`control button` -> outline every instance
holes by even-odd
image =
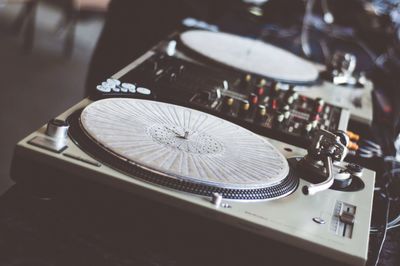
[[[121,85],[121,81],[120,81],[116,79],[110,79],[112,78],[106,80],[108,81],[105,81],[109,84],[113,84],[115,86],[120,86]]]
[[[291,114],[291,112],[289,111],[285,111],[284,113],[284,117],[285,119],[289,119],[289,118]]]
[[[112,88],[113,93],[114,92],[120,92],[120,87],[116,87],[118,86]]]
[[[106,87],[104,88],[109,88],[111,91],[111,89],[116,87],[116,84],[114,83],[102,82],[101,86]]]
[[[225,102],[226,106],[231,107],[232,107],[234,103],[234,99],[231,97],[227,97],[226,99],[225,97]]]
[[[27,142],[30,144],[56,153],[60,153],[63,151],[68,148],[65,141],[57,141],[57,140],[42,136],[36,136]]]
[[[313,127],[312,123],[308,123],[305,127],[305,130],[307,133],[311,131]]]
[[[149,95],[151,94],[151,90],[143,87],[139,87],[135,90],[139,93],[145,95]]]
[[[99,91],[102,92],[107,93],[111,91],[111,87],[107,86],[109,87],[104,87],[103,85],[99,85],[95,88]]]
[[[329,113],[330,111],[330,107],[328,106],[326,106],[324,110],[325,113]]]
[[[265,86],[267,82],[263,77],[261,80],[260,78],[259,86],[263,87],[264,86]]]
[[[221,110],[223,112],[231,114],[233,105],[234,103],[234,98],[226,96],[225,95],[223,102],[223,104]]]
[[[292,104],[294,101],[294,97],[293,96],[289,96],[287,99],[287,103],[290,104]]]
[[[246,118],[248,114],[249,108],[250,110],[250,105],[249,101],[245,100],[241,100],[240,103],[239,113],[239,117],[244,118]]]
[[[285,107],[284,105],[282,109],[285,111],[286,111],[290,110],[290,106],[289,105],[285,105]]]
[[[249,95],[249,100],[251,105],[253,105],[253,106],[258,104],[258,96],[256,94],[252,93]]]
[[[265,92],[265,91],[264,87],[257,87],[256,92],[256,93],[258,96],[262,96]]]
[[[355,221],[355,217],[354,214],[351,213],[346,211],[343,211],[339,216],[340,221],[342,221],[344,223],[351,225],[353,225]]]
[[[122,83],[121,88],[121,92],[123,88],[127,90],[131,93],[135,93],[136,91],[136,86],[134,84],[128,83]]]
[[[315,217],[312,219],[315,223],[320,224],[325,224],[326,222],[323,218],[319,217]]]
[[[265,122],[266,118],[266,113],[267,115],[266,108],[264,105],[260,105],[258,106],[257,107],[257,111],[256,115],[255,120],[257,123],[261,123]]]
[[[271,108],[274,110],[276,110],[278,107],[278,103],[277,99],[273,99],[271,104]]]
[[[221,205],[222,201],[222,196],[218,193],[213,193],[211,199],[211,203],[213,204],[217,207],[219,207]]]
[[[320,98],[316,98],[315,101],[315,110],[318,114],[319,113],[323,111],[324,104],[324,101]]]
[[[65,121],[58,119],[53,119],[48,122],[45,134],[55,139],[63,140],[67,138],[68,131],[69,127],[69,123]]]
[[[280,113],[277,113],[276,119],[278,123],[279,121],[279,123],[283,122],[285,117],[284,118],[284,114]]]
[[[225,79],[222,83],[222,86],[223,90],[228,90],[229,88],[229,82],[226,80]]]

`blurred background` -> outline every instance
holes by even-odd
[[[0,122],[1,126],[0,139],[0,194],[4,193],[13,183],[9,178],[9,170],[14,147],[16,142],[58,114],[64,111],[82,98],[84,94],[84,85],[90,59],[103,26],[106,9],[108,1],[74,1],[58,0],[46,1],[24,0],[0,0],[0,82],[1,86],[0,107]],[[88,5],[78,5],[84,2]]]

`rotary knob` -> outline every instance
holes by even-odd
[[[249,101],[245,100],[241,100],[240,102],[239,113],[239,117],[245,119],[248,115],[250,107],[250,105]]]
[[[67,138],[69,126],[69,123],[66,121],[58,119],[53,119],[48,122],[46,130],[46,135],[57,140],[64,140]]]
[[[258,107],[257,105],[257,110],[255,118],[255,122],[260,123],[264,123],[267,117],[265,116],[267,115],[266,108],[264,105],[259,105]]]

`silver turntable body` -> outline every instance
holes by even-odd
[[[137,152],[143,149],[148,151],[155,145],[169,148],[173,151],[191,155],[191,160],[203,160],[203,164],[213,165],[206,160],[193,158],[204,157],[216,161],[221,151],[230,145],[234,147],[227,156],[242,150],[245,158],[257,155],[266,160],[265,156],[274,155],[275,159],[269,164],[254,166],[258,158],[250,158],[249,165],[265,173],[257,178],[250,177],[246,180],[245,191],[260,189],[283,182],[287,173],[289,165],[285,159],[303,157],[308,151],[284,143],[264,138],[230,123],[201,112],[165,104],[163,108],[171,108],[169,115],[171,119],[177,114],[210,117],[212,122],[218,121],[228,132],[216,130],[208,135],[187,125],[182,127],[170,127],[163,123],[154,123],[153,119],[162,119],[164,115],[147,116],[135,110],[136,118],[120,115],[130,113],[135,107],[126,107],[122,102],[135,100],[105,100],[94,102],[84,99],[52,121],[49,125],[45,125],[22,140],[16,146],[13,165],[18,168],[18,161],[31,161],[36,168],[46,169],[51,166],[61,172],[98,182],[145,197],[149,199],[194,213],[278,241],[349,264],[362,265],[366,263],[367,257],[375,173],[364,168],[360,178],[365,186],[357,191],[349,192],[329,189],[312,196],[304,195],[300,188],[311,183],[298,177],[288,191],[271,198],[260,196],[259,190],[250,198],[240,196],[243,190],[234,192],[242,181],[234,169],[235,160],[231,158],[225,166],[216,166],[225,171],[226,177],[219,179],[224,173],[215,174],[209,167],[209,172],[204,178],[202,172],[185,170],[183,176],[177,175],[176,168],[185,165],[170,153],[169,164],[147,160],[141,161],[144,157]],[[64,134],[68,127],[61,123],[85,107],[80,116],[80,125],[85,133],[102,151],[133,167],[139,166],[141,170],[158,174],[152,179],[147,179],[102,160],[92,152],[84,148],[84,144]],[[251,146],[257,141],[257,145],[266,148],[252,155],[240,144],[241,140]],[[192,182],[190,188],[172,186],[176,180]],[[144,101],[144,108],[154,105],[150,113],[157,113],[156,102]],[[135,138],[135,129],[141,138],[123,143],[126,136]],[[219,139],[227,134],[238,138],[236,143],[230,139]],[[110,109],[109,102],[118,106],[116,112]],[[231,134],[232,126],[241,134]],[[150,140],[149,146],[136,147]],[[182,146],[183,141],[192,138],[191,142]],[[340,165],[336,165],[334,173],[339,173]],[[148,122],[137,122],[141,119],[145,121],[152,120],[150,128]],[[250,138],[239,138],[247,133]],[[251,172],[251,169],[242,168],[244,172]],[[150,157],[155,158],[156,148]],[[108,117],[115,118],[108,124]],[[129,130],[120,127],[124,123]],[[237,164],[243,163],[239,157]],[[34,169],[24,169],[34,173]],[[103,128],[108,126],[109,133]],[[237,180],[231,185],[231,180]],[[113,125],[113,121],[120,121]]]

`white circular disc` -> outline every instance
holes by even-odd
[[[115,98],[97,101],[87,106],[81,114],[81,124],[86,133],[107,150],[143,168],[175,178],[186,181],[229,188],[240,188],[245,189],[265,187],[278,183],[284,179],[289,173],[288,162],[280,152],[266,140],[243,128],[227,121],[199,111],[175,105],[145,100]]]
[[[293,83],[310,83],[314,82],[318,79],[319,73],[315,65],[289,52],[277,47],[261,41],[230,34],[226,33],[197,30],[183,32],[180,37],[183,44],[190,49],[199,54],[217,62],[242,71],[259,75],[284,82]]]

